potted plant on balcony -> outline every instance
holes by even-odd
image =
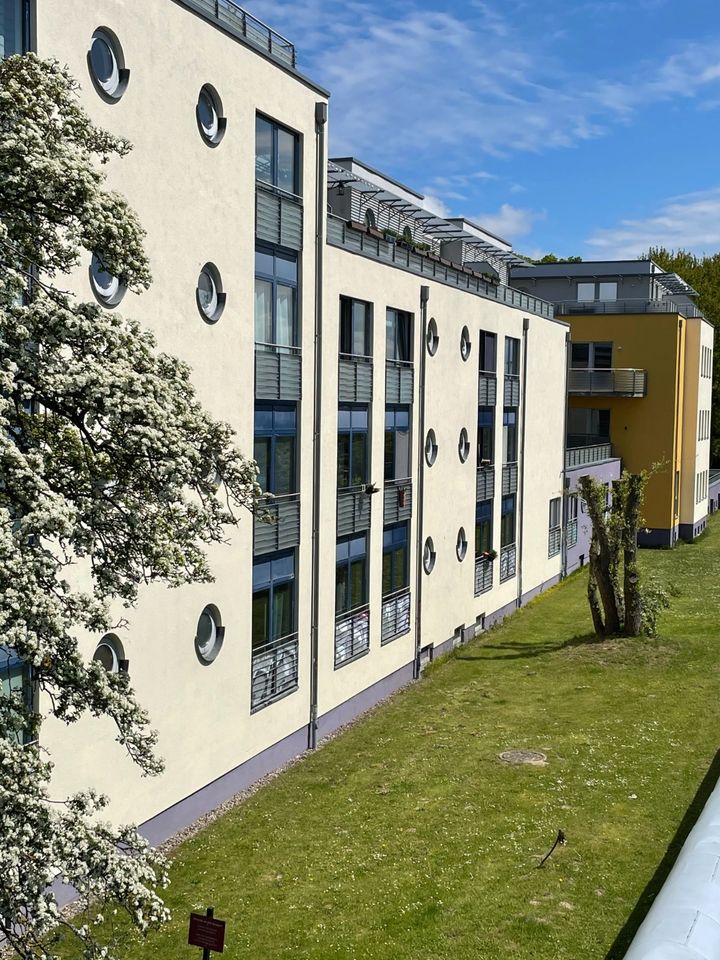
[[[497,557],[497,550],[491,549],[482,552],[481,556],[483,560],[494,561]]]

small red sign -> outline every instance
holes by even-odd
[[[221,953],[224,949],[225,921],[219,920],[191,912],[190,919],[188,944],[204,948],[216,952]]]

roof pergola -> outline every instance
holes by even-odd
[[[689,284],[676,273],[660,273],[654,275],[654,279],[658,280],[671,294],[692,296],[698,296],[698,292]]]

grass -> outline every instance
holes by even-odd
[[[171,925],[145,942],[128,941],[122,957],[167,960],[200,954],[187,946],[187,913],[210,904],[227,924],[225,958],[236,960],[292,957],[307,960],[508,960],[601,960],[619,959],[716,777],[720,711],[720,588],[720,523],[715,522],[697,544],[642,554],[642,567],[656,574],[674,593],[672,608],[661,617],[659,639],[592,641],[582,571],[428,672],[425,677],[177,849],[166,899],[175,913]],[[510,767],[496,759],[507,748],[542,750],[549,759],[544,767]],[[537,865],[562,827],[568,839],[540,870]]]

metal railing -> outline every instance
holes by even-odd
[[[252,652],[251,685],[251,709],[256,710],[298,689],[298,641],[297,634],[293,634],[254,648]]]
[[[353,228],[349,222],[329,213],[327,219],[327,242],[331,244],[393,265],[416,274],[462,289],[479,296],[506,304],[537,315],[553,318],[553,304],[502,284],[494,284],[482,279],[481,275],[467,268],[442,260],[431,252],[406,249],[386,239]]]
[[[559,554],[561,549],[562,535],[562,530],[560,526],[550,528],[548,539],[548,558],[551,558]]]
[[[647,374],[645,370],[629,368],[610,368],[606,369],[590,368],[573,368],[568,371],[568,393],[592,396],[600,395],[611,396],[642,397],[647,394]]]
[[[566,531],[566,543],[567,547],[573,547],[577,545],[578,539],[578,523],[577,519],[572,519],[567,522]]]
[[[565,452],[565,463],[566,469],[570,469],[595,463],[599,463],[612,458],[612,448],[610,442],[589,445],[568,447]]]
[[[497,376],[495,372],[485,371],[480,370],[479,375],[478,406],[493,406],[496,404],[497,392]]]
[[[302,351],[300,346],[272,343],[268,343],[255,340],[255,347],[257,351],[276,354],[290,354],[296,356],[300,356]]]
[[[664,299],[655,300],[639,298],[630,298],[621,300],[601,301],[580,301],[576,300],[555,302],[555,315],[590,314],[624,314],[665,313],[679,313],[686,317],[696,317],[703,318],[704,314],[695,304],[678,302]]]
[[[500,582],[510,579],[516,575],[516,544],[511,544],[501,547],[500,555]]]
[[[501,491],[503,496],[508,496],[517,492],[518,486],[518,462],[503,463],[502,472],[502,482]]]
[[[296,64],[296,52],[294,44],[231,0],[181,0],[185,5],[215,20],[231,32],[245,39],[254,46],[264,51],[285,65],[294,68]]]
[[[369,651],[369,608],[366,604],[336,618],[335,633],[335,646],[334,663],[336,668],[361,656]]]
[[[410,629],[410,618],[411,596],[408,588],[404,588],[391,596],[383,598],[382,605],[381,634],[381,644],[387,643],[399,636],[408,633]]]
[[[474,579],[474,595],[477,596],[490,590],[493,585],[493,560],[480,556],[475,558]]]

